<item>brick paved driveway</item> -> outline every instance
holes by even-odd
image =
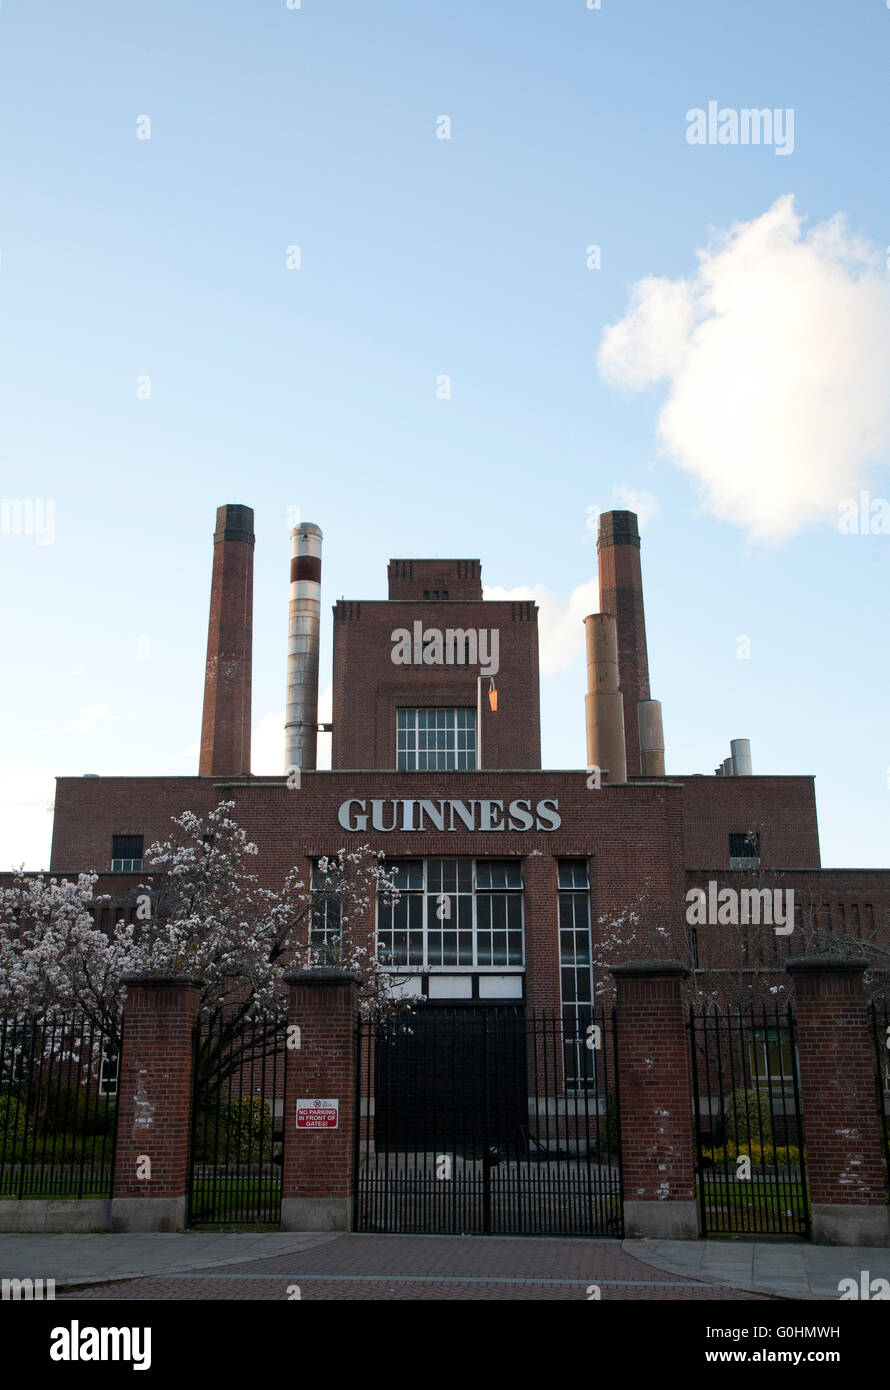
[[[618,1241],[345,1234],[322,1245],[292,1254],[255,1258],[224,1266],[93,1285],[59,1292],[58,1298],[126,1300],[330,1300],[390,1301],[395,1300],[588,1300],[597,1287],[601,1300],[762,1300],[762,1296],[659,1271],[623,1251]]]

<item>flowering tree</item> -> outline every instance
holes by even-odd
[[[232,817],[234,802],[223,802],[203,818],[189,811],[176,818],[170,839],[149,846],[145,861],[159,872],[141,886],[128,915],[106,932],[95,925],[96,908],[111,898],[94,896],[97,874],[81,874],[75,882],[17,876],[11,888],[0,891],[0,1013],[53,1015],[77,1007],[118,1047],[126,976],[141,974],[176,974],[202,982],[201,1009],[210,1018],[221,1055],[244,1031],[245,1021],[266,1013],[272,1029],[287,997],[282,975],[288,970],[332,964],[358,974],[360,1007],[365,1012],[395,1004],[391,981],[370,951],[355,940],[352,929],[379,893],[389,902],[398,896],[380,855],[365,845],[319,861],[318,871],[308,887],[293,867],[278,890],[260,886],[249,862],[259,851]],[[251,1029],[255,1049],[263,1047],[263,1033]]]

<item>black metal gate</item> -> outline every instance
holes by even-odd
[[[354,1227],[358,1231],[563,1235],[622,1235],[622,1211],[614,1020],[600,1010],[574,1025],[555,1014],[530,1014],[521,1006],[419,1006],[415,1011],[359,1022],[357,1040],[358,1087]]]
[[[258,1014],[242,1018],[237,1008],[212,1017],[200,1016],[195,1028],[195,1079],[192,1128],[192,1153],[188,1225],[223,1224],[280,1225],[286,1021],[280,1016]]]
[[[716,1005],[690,1007],[690,1026],[697,1153],[696,1174],[702,1234],[762,1234],[810,1237],[810,1221],[794,1017],[791,1006],[756,1003],[724,1010]]]
[[[872,1000],[869,1006],[872,1024],[874,1047],[876,1097],[882,1143],[885,1186],[890,1202],[890,1093],[890,1026],[890,1001],[886,995]]]

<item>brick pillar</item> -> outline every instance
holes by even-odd
[[[526,968],[527,1006],[532,1009],[558,1010],[561,996],[559,935],[557,909],[557,859],[547,854],[524,856],[522,863],[526,948],[527,953]]]
[[[297,971],[284,977],[290,989],[288,1023],[299,1027],[299,1047],[288,1050],[285,1094],[281,1224],[282,1230],[350,1230],[352,1217],[355,1101],[355,1030],[358,1011],[357,992],[358,976],[339,969],[321,968]],[[339,1100],[338,1127],[315,1130],[297,1128],[297,1101]]]
[[[118,1090],[118,1119],[111,1214],[112,1231],[167,1232],[184,1228],[189,1175],[195,1020],[199,1009],[202,985],[197,981],[175,977],[143,976],[126,978],[127,994],[124,1010],[123,1041]]]
[[[678,961],[646,961],[613,967],[617,994],[617,1036],[625,1231],[628,1237],[696,1238],[699,1234],[694,1172],[695,1159],[692,1092],[687,1020],[681,985],[690,972]]]
[[[812,1203],[813,1236],[816,1243],[885,1246],[890,1244],[890,1227],[882,1167],[872,1039],[863,988],[864,962],[829,956],[789,958],[785,967],[794,980],[801,1095],[809,1183]]]

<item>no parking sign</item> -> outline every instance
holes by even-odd
[[[296,1129],[303,1130],[337,1129],[339,1119],[339,1099],[298,1099],[296,1103]]]

